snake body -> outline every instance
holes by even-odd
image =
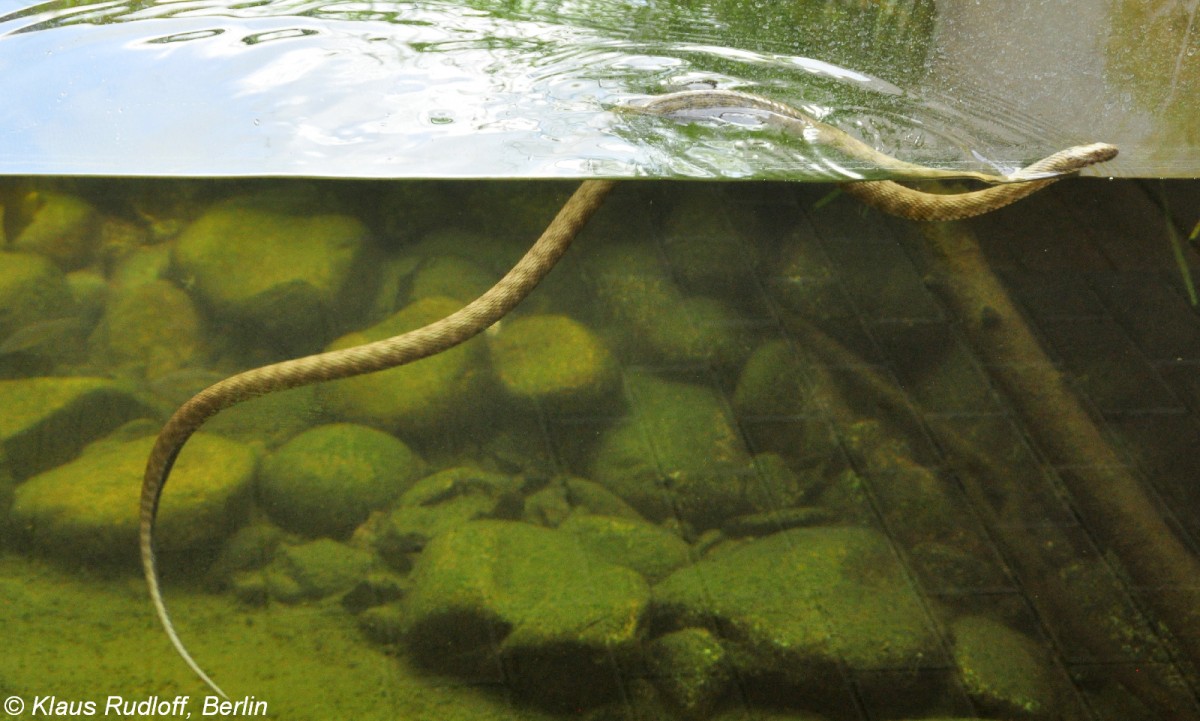
[[[442,352],[480,333],[512,310],[549,272],[616,183],[608,180],[587,180],[580,185],[525,256],[491,289],[458,311],[425,327],[375,343],[307,356],[246,371],[209,386],[181,406],[164,425],[149,456],[141,488],[139,538],[142,566],[155,611],[173,646],[196,675],[222,698],[225,694],[192,657],[175,630],[163,597],[155,553],[154,531],[158,507],[173,464],[189,438],[214,414],[240,402],[275,391],[393,368]],[[1102,143],[1063,150],[1008,177],[944,171],[906,163],[881,153],[843,131],[823,123],[793,107],[757,95],[721,90],[700,90],[662,95],[629,109],[662,116],[677,116],[700,110],[748,108],[764,114],[771,124],[876,166],[924,179],[969,177],[986,182],[1007,184],[961,195],[938,195],[917,191],[889,181],[868,181],[842,184],[844,191],[893,214],[920,220],[945,220],[966,217],[1004,206],[1056,180],[1058,176],[1115,156],[1116,148]]]
[[[832,150],[870,166],[899,173],[915,180],[970,179],[997,185],[983,190],[956,194],[935,194],[912,189],[892,181],[861,181],[840,183],[841,190],[867,204],[894,215],[920,221],[964,219],[992,211],[1015,202],[1069,174],[1088,166],[1114,158],[1119,150],[1113,145],[1098,143],[1076,146],[1060,151],[1007,176],[968,171],[947,171],[905,162],[881,152],[846,132],[821,121],[791,105],[750,93],[718,89],[702,89],[663,94],[625,106],[625,110],[668,117],[686,118],[689,114],[751,111],[758,115],[765,124],[802,139],[818,148]]]
[[[451,315],[411,332],[365,345],[307,356],[246,371],[209,386],[181,406],[164,425],[149,456],[141,488],[139,541],[142,566],[156,612],[172,644],[190,668],[216,693],[227,696],[190,655],[173,625],[162,594],[155,553],[154,528],[161,495],[174,462],[188,439],[210,416],[237,403],[275,391],[374,372],[410,363],[454,347],[488,328],[523,300],[555,265],[580,229],[601,205],[615,183],[607,180],[589,180],[581,184],[532,247],[500,281],[478,298]]]

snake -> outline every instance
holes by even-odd
[[[718,115],[723,112],[745,113],[749,111],[757,115],[765,125],[801,139],[822,150],[831,150],[869,166],[903,175],[914,180],[970,179],[988,183],[994,187],[964,193],[944,194],[920,191],[889,180],[868,180],[838,183],[842,191],[871,206],[895,216],[918,221],[946,221],[970,218],[1007,206],[1085,167],[1110,160],[1118,154],[1118,147],[1105,143],[1092,143],[1070,147],[1031,164],[1010,175],[1000,175],[969,171],[950,171],[904,162],[880,151],[841,129],[823,122],[794,106],[756,94],[724,89],[698,89],[663,94],[626,104],[622,110],[679,119],[694,115]]]
[[[195,660],[177,632],[164,599],[158,567],[154,531],[162,495],[173,466],[189,438],[213,415],[238,403],[273,392],[390,369],[440,353],[478,335],[509,313],[544,279],[615,186],[615,180],[590,179],[581,183],[528,251],[493,287],[459,310],[424,327],[372,343],[305,356],[244,371],[205,388],[179,407],[164,424],[149,454],[141,486],[139,512],[139,547],[142,569],[155,612],[174,649],[196,676],[223,699],[229,697]],[[1116,147],[1100,143],[1070,148],[1031,165],[1010,176],[944,171],[907,163],[885,155],[843,131],[823,123],[792,106],[752,94],[725,90],[696,90],[664,94],[628,108],[633,111],[673,118],[695,111],[747,108],[765,114],[770,122],[807,139],[883,168],[922,179],[970,178],[1000,185],[974,192],[952,195],[926,193],[889,181],[867,181],[841,184],[845,192],[887,212],[917,220],[948,220],[969,217],[1010,204],[1071,172],[1116,156]]]

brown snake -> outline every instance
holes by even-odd
[[[154,530],[159,502],[173,464],[188,439],[214,414],[237,403],[275,391],[379,371],[410,363],[454,347],[488,328],[519,304],[549,272],[616,183],[610,180],[587,180],[580,185],[533,246],[503,278],[481,296],[453,314],[417,330],[369,344],[307,356],[246,371],[209,386],[181,406],[164,425],[149,456],[141,488],[139,542],[144,574],[157,615],[173,646],[195,674],[222,697],[226,695],[190,655],[174,627],[164,601],[155,555]],[[1068,173],[1115,156],[1116,147],[1100,144],[1080,146],[1057,153],[1008,177],[942,171],[904,163],[881,153],[844,132],[816,120],[793,107],[758,96],[730,91],[704,90],[667,94],[629,109],[668,117],[696,109],[748,108],[769,114],[773,123],[882,167],[922,178],[967,177],[1006,184],[960,195],[937,195],[913,190],[887,180],[841,184],[845,192],[888,212],[916,220],[949,220],[968,217],[1007,205],[1058,179],[1042,176]]]
[[[1113,145],[1098,143],[1071,147],[1034,163],[1007,177],[970,171],[947,171],[904,162],[883,153],[842,130],[820,121],[796,107],[754,94],[720,89],[682,91],[660,95],[625,106],[623,110],[663,116],[685,117],[691,114],[717,114],[721,111],[738,112],[753,111],[766,125],[803,139],[817,148],[830,149],[878,168],[898,172],[914,180],[971,179],[998,185],[978,191],[946,195],[918,191],[891,181],[864,181],[839,183],[843,191],[865,203],[896,216],[919,221],[957,220],[976,216],[1008,205],[1082,168],[1114,158],[1119,150]]]

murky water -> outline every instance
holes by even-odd
[[[220,413],[186,447],[165,494],[158,533],[168,601],[186,644],[231,697],[278,718],[972,718],[1149,719],[1195,711],[1186,627],[1164,625],[1180,588],[1147,585],[1144,563],[1168,584],[1177,542],[1196,547],[1194,466],[1200,327],[1188,302],[1158,202],[1182,208],[1197,198],[1194,184],[1146,195],[1137,186],[1078,181],[954,232],[984,248],[992,270],[960,279],[968,290],[999,274],[1007,296],[989,301],[1002,328],[1033,330],[1035,352],[1067,373],[1069,406],[1040,408],[1012,383],[940,277],[939,236],[891,223],[818,185],[622,184],[548,279],[511,317],[451,353],[371,377],[271,395]],[[0,257],[5,526],[2,588],[9,651],[0,662],[0,686],[26,703],[171,702],[201,713],[204,692],[157,627],[136,563],[136,495],[150,440],[171,410],[202,386],[247,367],[395,333],[445,315],[491,284],[526,248],[571,190],[551,183],[7,180],[0,187],[7,247]],[[1127,464],[1106,477],[1123,504],[1097,508],[1090,471],[1073,458],[1110,452]],[[1124,537],[1137,503],[1150,503],[1155,536]]]

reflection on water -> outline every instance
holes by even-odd
[[[1195,588],[1150,582],[1196,562],[1200,324],[1185,297],[1160,210],[1137,186],[1079,181],[977,222],[925,231],[888,221],[818,187],[777,184],[623,184],[560,265],[517,312],[458,349],[398,370],[259,398],[219,414],[187,447],[165,493],[159,529],[168,599],[185,642],[234,699],[265,700],[276,718],[823,718],[1194,719],[1196,628],[1171,613]],[[0,584],[10,650],[0,658],[0,685],[9,695],[139,699],[203,693],[156,625],[135,564],[137,489],[150,440],[174,406],[219,377],[275,360],[392,335],[444,316],[491,285],[527,247],[571,189],[551,183],[7,180],[0,187],[0,406],[0,497],[4,502]],[[1056,400],[1047,412],[1012,380],[1052,361],[1068,378],[1034,390]],[[938,260],[938,248],[979,242],[989,265],[966,272],[962,253]],[[1166,187],[1172,207],[1196,207],[1195,185]],[[1131,538],[1127,513],[1148,499],[1154,515]],[[1003,283],[977,311],[961,302],[997,277]],[[987,339],[1030,330],[1029,346],[990,348]],[[1120,491],[1121,503],[1094,505]]]
[[[0,172],[113,175],[410,177],[688,177],[830,179],[830,169],[811,163],[806,148],[759,131],[695,133],[664,124],[632,127],[613,107],[633,97],[699,83],[760,92],[782,101],[813,106],[826,120],[907,161],[956,169],[987,170],[991,164],[1012,168],[1079,142],[1122,142],[1124,137],[1098,137],[1099,120],[1079,125],[1075,110],[1015,103],[1014,89],[929,73],[962,61],[945,35],[946,22],[930,0],[763,3],[749,0],[466,3],[420,2],[81,2],[60,0],[25,7],[0,18],[0,118]],[[861,163],[853,172],[877,170]]]

